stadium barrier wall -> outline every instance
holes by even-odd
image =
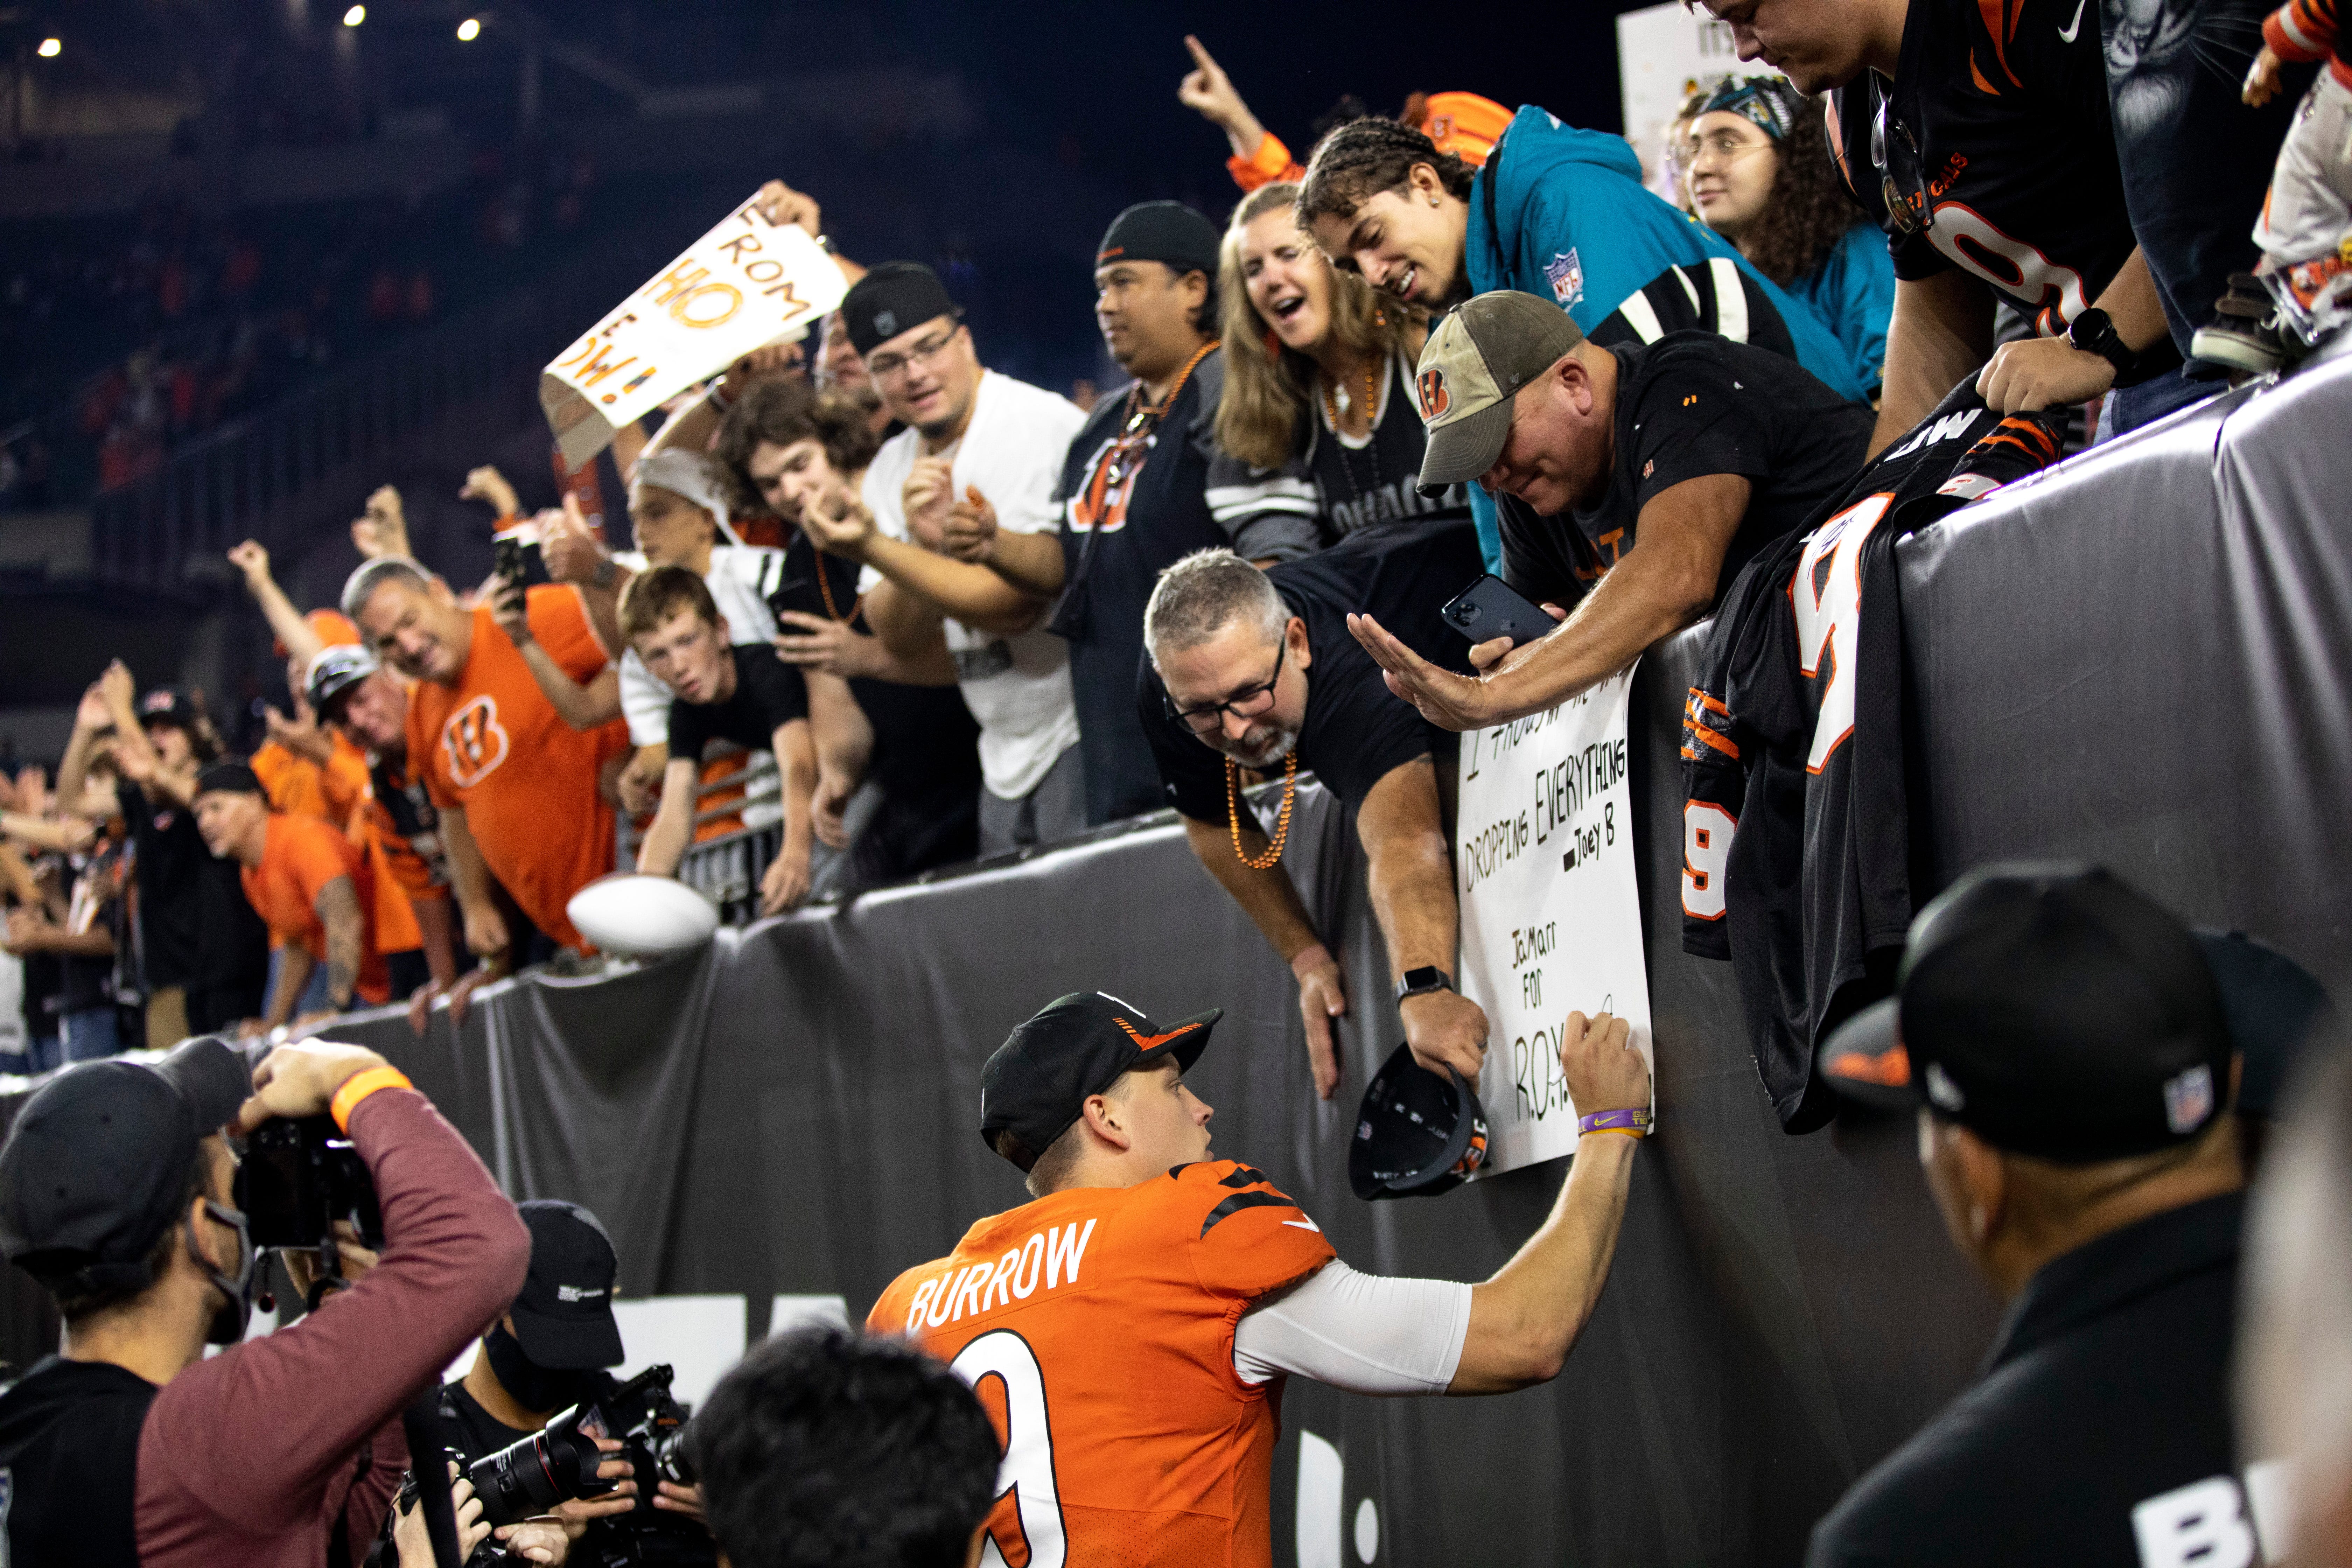
[[[900,1269],[943,1254],[972,1219],[1024,1201],[1017,1177],[976,1135],[979,1066],[1013,1024],[1055,994],[1097,986],[1165,1016],[1218,1005],[1227,1015],[1192,1079],[1214,1108],[1217,1153],[1249,1159],[1300,1201],[1360,1269],[1475,1279],[1496,1268],[1544,1216],[1565,1167],[1525,1169],[1434,1199],[1362,1205],[1346,1190],[1344,1150],[1366,1074],[1401,1037],[1349,823],[1310,787],[1286,861],[1349,979],[1345,1080],[1334,1102],[1313,1099],[1290,977],[1161,816],[1063,847],[719,934],[698,954],[593,982],[530,979],[487,990],[457,1036],[441,1014],[421,1042],[390,1015],[339,1027],[398,1061],[458,1124],[514,1194],[583,1201],[613,1229],[626,1297],[741,1298],[751,1340],[795,1301],[842,1297],[856,1318]],[[1651,653],[1634,690],[1638,862],[1659,1071],[1660,1136],[1642,1149],[1612,1282],[1559,1380],[1497,1399],[1370,1401],[1295,1381],[1285,1397],[1273,1510],[1277,1562],[1780,1564],[1799,1559],[1811,1521],[1965,1383],[1995,1334],[1999,1307],[1949,1248],[1917,1174],[1907,1121],[1855,1116],[1803,1139],[1781,1134],[1748,1059],[1729,968],[1680,952],[1678,715],[1704,627]],[[2104,860],[2198,922],[2254,931],[2329,977],[2352,958],[2339,880],[2352,856],[2342,803],[2352,792],[2352,543],[2339,524],[2352,474],[2352,358],[2340,354],[2272,391],[2237,393],[2007,490],[1902,547],[1919,811],[1937,883],[1990,858],[2051,855]],[[12,1357],[43,1349],[21,1275],[0,1300]]]

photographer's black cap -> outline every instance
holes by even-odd
[[[2220,989],[2197,939],[2181,921],[2102,868],[2065,863],[2012,863],[1971,871],[1922,911],[1911,925],[1895,996],[1854,1015],[1821,1046],[1818,1067],[1841,1096],[1892,1109],[1927,1105],[2005,1151],[2075,1164],[2149,1153],[2195,1139],[2227,1108],[2233,1045]]]
[[[1124,1002],[1097,991],[1061,996],[1019,1026],[990,1058],[982,1069],[981,1137],[993,1152],[998,1133],[1012,1131],[1034,1158],[1078,1120],[1086,1099],[1107,1090],[1123,1073],[1171,1058],[1188,1071],[1205,1047],[1222,1009],[1213,1009],[1162,1026]]]
[[[891,261],[871,268],[846,293],[839,309],[852,344],[861,357],[870,353],[881,343],[943,315],[961,321],[961,313],[935,272],[926,265],[912,261]]]
[[[513,1333],[530,1363],[552,1370],[589,1370],[619,1364],[625,1355],[612,1304],[617,1272],[617,1255],[603,1226],[588,1209],[563,1201],[532,1200],[517,1206],[532,1239],[530,1268],[522,1289],[512,1304]]]
[[[140,1288],[151,1283],[145,1259],[180,1215],[201,1140],[232,1121],[252,1091],[252,1075],[243,1057],[216,1036],[185,1040],[158,1065],[115,1058],[76,1065],[49,1079],[24,1105],[0,1152],[0,1253],[54,1289]]]

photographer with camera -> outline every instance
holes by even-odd
[[[520,1292],[487,1331],[465,1377],[443,1385],[438,1406],[450,1452],[467,1478],[457,1499],[461,1515],[475,1499],[492,1543],[526,1561],[568,1563],[578,1568],[611,1563],[714,1562],[697,1488],[654,1473],[637,1480],[638,1460],[655,1460],[668,1449],[659,1434],[676,1429],[679,1414],[667,1398],[667,1366],[618,1385],[604,1369],[620,1364],[625,1352],[612,1306],[618,1260],[609,1237],[592,1212],[570,1203],[537,1199],[519,1206],[531,1240],[530,1267]],[[405,1486],[393,1539],[417,1529]],[[561,1542],[542,1526],[522,1521],[551,1518],[562,1524]],[[404,1546],[403,1563],[426,1563]]]
[[[15,1563],[314,1568],[328,1557],[356,1562],[383,1515],[406,1452],[396,1416],[404,1406],[512,1296],[527,1268],[527,1238],[513,1208],[462,1137],[378,1054],[317,1038],[277,1048],[253,1070],[220,1038],[188,1041],[156,1066],[118,1059],[82,1065],[53,1077],[24,1104],[0,1152],[0,1252],[48,1289],[66,1323],[61,1352],[37,1364],[0,1399],[0,1471],[12,1477],[6,1545]],[[366,1170],[381,1217],[380,1262],[289,1328],[244,1344],[257,1261],[230,1137],[247,1137],[274,1121],[327,1117]]]

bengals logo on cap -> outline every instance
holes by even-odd
[[[1416,391],[1423,418],[1425,422],[1444,415],[1450,405],[1450,395],[1445,384],[1444,374],[1441,367],[1421,371],[1416,379]]]

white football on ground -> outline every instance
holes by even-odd
[[[587,941],[607,952],[630,957],[656,956],[690,950],[710,940],[719,922],[719,912],[712,901],[697,890],[671,878],[625,872],[608,875],[582,888],[567,903],[567,915]]]

